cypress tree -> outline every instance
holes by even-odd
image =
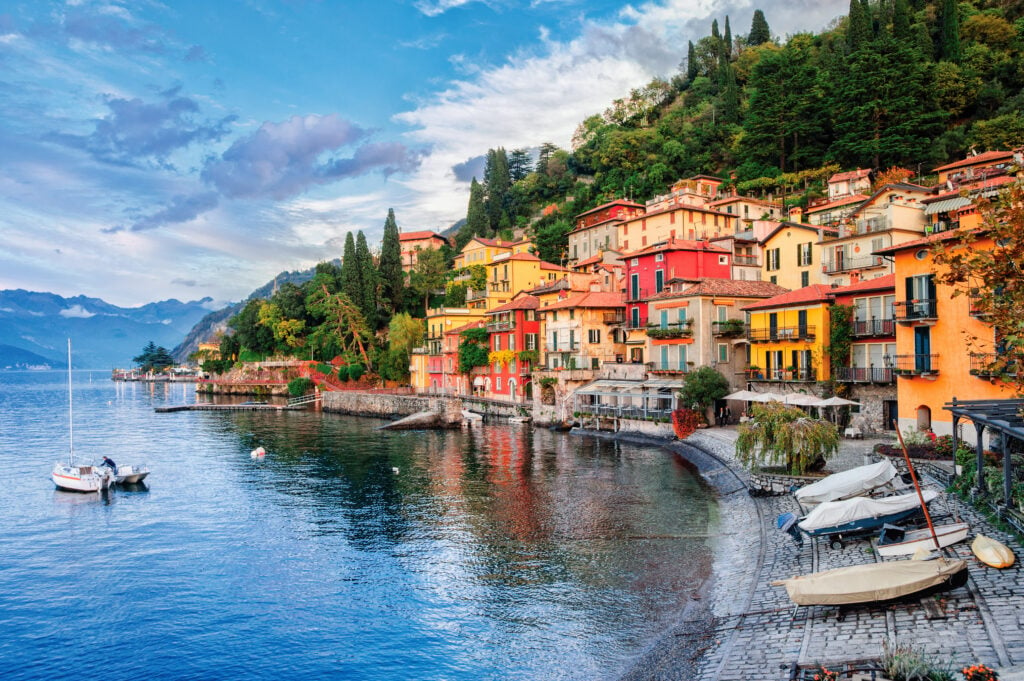
[[[724,40],[724,53],[727,58],[731,58],[732,52],[732,36],[728,14],[725,19]]]
[[[526,177],[533,169],[530,154],[528,149],[514,149],[509,158],[509,167],[510,179],[512,183],[518,182]]]
[[[377,308],[379,278],[364,235],[360,230],[356,235],[355,252],[355,259],[359,270],[360,282],[360,289],[358,299],[353,299],[362,312],[370,329],[375,329],[378,321]]]
[[[691,82],[698,76],[698,65],[696,56],[695,47],[692,41],[688,41],[686,72],[687,81]]]
[[[404,276],[398,227],[393,209],[389,209],[384,228],[379,265],[379,273],[382,285],[382,301],[387,309],[393,314],[399,312],[402,305],[404,294]]]
[[[460,251],[474,236],[483,236],[487,229],[487,219],[484,202],[484,189],[474,176],[471,184],[467,212],[466,221],[456,234],[456,251]]]
[[[507,214],[507,206],[509,202],[510,179],[507,155],[503,148],[488,150],[487,161],[485,168],[484,185],[486,190],[485,209],[487,217],[488,231],[487,236],[491,236],[500,229],[502,215]]]
[[[348,232],[345,239],[342,264],[340,277],[341,289],[353,302],[358,304],[362,297],[362,291],[361,272],[356,254],[355,241],[352,232]]]
[[[717,41],[721,41],[721,36],[717,19],[714,19],[712,25],[712,31],[711,36]]]
[[[770,29],[762,9],[756,9],[754,13],[750,32],[747,38],[747,44],[751,46],[757,46],[771,41],[771,34]]]
[[[847,45],[852,53],[868,42],[872,38],[871,21],[871,17],[868,11],[860,0],[850,0],[847,29]]]
[[[962,55],[960,40],[958,3],[954,0],[944,0],[942,7],[942,18],[941,55],[944,60],[959,64]]]
[[[913,38],[910,29],[910,22],[909,9],[907,4],[907,0],[895,0],[893,8],[892,20],[893,34],[897,40],[912,42]]]

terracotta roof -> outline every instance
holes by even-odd
[[[978,191],[985,190],[990,190],[1018,181],[1015,177],[1009,175],[1002,174],[991,177],[981,178],[974,181],[960,183],[957,189],[946,191],[924,199],[922,203],[931,204],[944,199],[961,196],[965,192],[973,192],[976,197]]]
[[[540,261],[540,269],[543,270],[565,272],[571,271],[562,266],[544,261]]]
[[[848,205],[854,203],[860,203],[870,198],[863,194],[855,194],[848,196],[839,198],[833,201],[807,208],[805,212],[809,214],[825,211],[836,207]]]
[[[859,179],[868,176],[872,170],[869,169],[858,169],[856,170],[837,173],[830,177],[828,181],[830,183],[835,182],[839,182],[852,179]]]
[[[512,260],[521,261],[540,261],[540,258],[533,254],[529,253],[522,253],[513,254],[506,258],[501,258],[500,260],[496,260],[488,264],[498,264]]]
[[[682,291],[682,295],[692,296],[697,295],[712,295],[767,298],[786,293],[790,290],[767,281],[753,281],[717,278],[702,278],[692,286]]]
[[[471,328],[476,328],[483,327],[485,323],[481,320],[466,324],[456,328],[443,332],[446,334],[458,334],[462,332]]]
[[[479,237],[474,237],[474,240],[479,242],[487,246],[506,248],[529,242],[529,239],[522,239],[515,241],[510,241],[490,239]]]
[[[541,308],[541,311],[574,308],[610,308],[625,307],[625,297],[623,293],[601,292],[586,292],[563,300],[543,308]]]
[[[856,283],[844,287],[840,287],[832,289],[832,293],[837,296],[877,290],[894,289],[896,280],[894,273],[872,279],[862,280]]]
[[[583,260],[576,262],[574,266],[577,267],[581,267],[597,263],[603,261],[603,255],[596,255]]]
[[[447,239],[441,235],[431,231],[417,231],[413,232],[403,232],[399,234],[399,241],[410,241],[436,238],[447,241]]]
[[[906,249],[924,246],[930,246],[936,243],[959,238],[966,230],[955,229],[939,232],[926,237],[893,245],[873,252],[872,254],[879,255],[893,254]],[[973,230],[978,233],[984,230],[978,229]]]
[[[572,284],[568,280],[563,278],[552,282],[547,282],[532,289],[525,290],[525,293],[532,294],[540,294],[563,290],[571,290]]]
[[[729,250],[713,244],[708,241],[688,240],[671,238],[665,241],[656,243],[643,249],[619,256],[618,260],[624,260],[663,251],[674,250],[700,251],[713,253],[730,254]]]
[[[936,172],[950,170],[957,168],[976,165],[982,163],[1013,159],[1013,151],[988,151],[948,164],[932,169]]]
[[[488,311],[486,315],[492,315],[497,313],[518,310],[539,309],[539,298],[528,294],[518,296],[518,297],[510,302]]]
[[[644,205],[622,199],[608,202],[578,214],[574,217],[578,218],[617,205],[636,208],[643,209]]]
[[[797,306],[817,302],[826,302],[830,300],[834,289],[828,285],[820,284],[815,284],[778,295],[768,299],[740,308],[744,310],[750,310]]]
[[[827,226],[804,223],[788,222],[781,222],[758,243],[764,244],[768,242],[773,236],[783,229],[792,228],[797,228],[812,231],[819,233],[823,232],[832,235],[838,235],[838,230]]]

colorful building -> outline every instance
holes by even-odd
[[[625,353],[624,338],[620,327],[625,305],[622,293],[592,291],[574,295],[538,308],[543,321],[545,365],[549,368],[599,369],[602,363],[623,361]]]
[[[486,397],[522,402],[532,400],[533,388],[530,380],[531,372],[540,364],[541,352],[541,322],[538,314],[539,302],[537,297],[521,293],[512,301],[488,312],[486,327],[489,333],[490,355],[490,370],[485,387]]]
[[[755,220],[773,220],[777,221],[783,219],[782,205],[776,202],[734,194],[727,197],[711,201],[706,205],[711,209],[739,217],[738,230],[748,230]]]
[[[568,236],[568,259],[571,263],[600,256],[603,252],[618,249],[619,224],[625,219],[643,214],[645,206],[626,200],[616,200],[576,215],[574,229]]]
[[[800,383],[811,388],[816,381],[827,381],[830,376],[829,360],[825,349],[828,343],[830,326],[830,307],[832,300],[832,287],[825,285],[815,284],[742,307],[748,316],[747,338],[750,344],[750,360],[748,380],[785,384]]]
[[[399,238],[402,260],[402,270],[408,272],[415,267],[419,250],[436,250],[449,243],[445,237],[431,231],[417,231],[415,232],[400,232]]]
[[[716,198],[720,179],[707,176],[697,176],[676,183],[669,194],[657,197],[647,202],[645,213],[621,222],[619,228],[619,249],[625,254],[641,250],[660,242],[671,239],[704,240],[731,234],[737,232],[738,216],[710,208],[709,203]]]
[[[821,283],[822,275],[820,263],[821,254],[818,248],[818,242],[835,234],[834,230],[814,225],[795,222],[781,222],[760,241],[762,257],[761,268],[761,279],[794,290]]]
[[[710,240],[713,244],[732,252],[732,266],[730,278],[745,281],[761,281],[761,268],[762,262],[760,242],[752,228],[735,234],[715,238]]]
[[[463,248],[455,258],[453,268],[457,270],[475,265],[486,265],[492,262],[497,257],[530,252],[534,249],[532,242],[527,239],[512,241],[474,237]]]
[[[823,232],[821,245],[823,282],[841,286],[893,273],[892,261],[873,253],[883,248],[922,237],[926,229],[925,201],[932,193],[931,189],[908,183],[892,183],[882,187],[853,210],[849,219],[838,226],[838,232]]]
[[[486,282],[484,288],[479,290],[469,289],[466,295],[467,306],[481,314],[510,302],[517,293],[573,275],[568,269],[541,260],[531,253],[496,254],[491,262],[484,265],[486,272]]]

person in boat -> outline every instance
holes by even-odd
[[[105,466],[110,468],[111,470],[116,472],[117,468],[115,462],[108,457],[104,456],[101,466]]]

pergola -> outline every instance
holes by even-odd
[[[955,398],[943,407],[953,414],[954,452],[959,447],[957,425],[961,419],[967,419],[973,423],[976,433],[977,476],[975,482],[976,489],[979,494],[984,494],[983,475],[984,456],[983,437],[985,429],[999,434],[999,447],[1003,462],[1003,502],[1008,509],[1011,503],[1013,477],[1010,449],[1007,445],[1007,438],[1013,438],[1024,442],[1024,399],[980,400],[959,401]]]

